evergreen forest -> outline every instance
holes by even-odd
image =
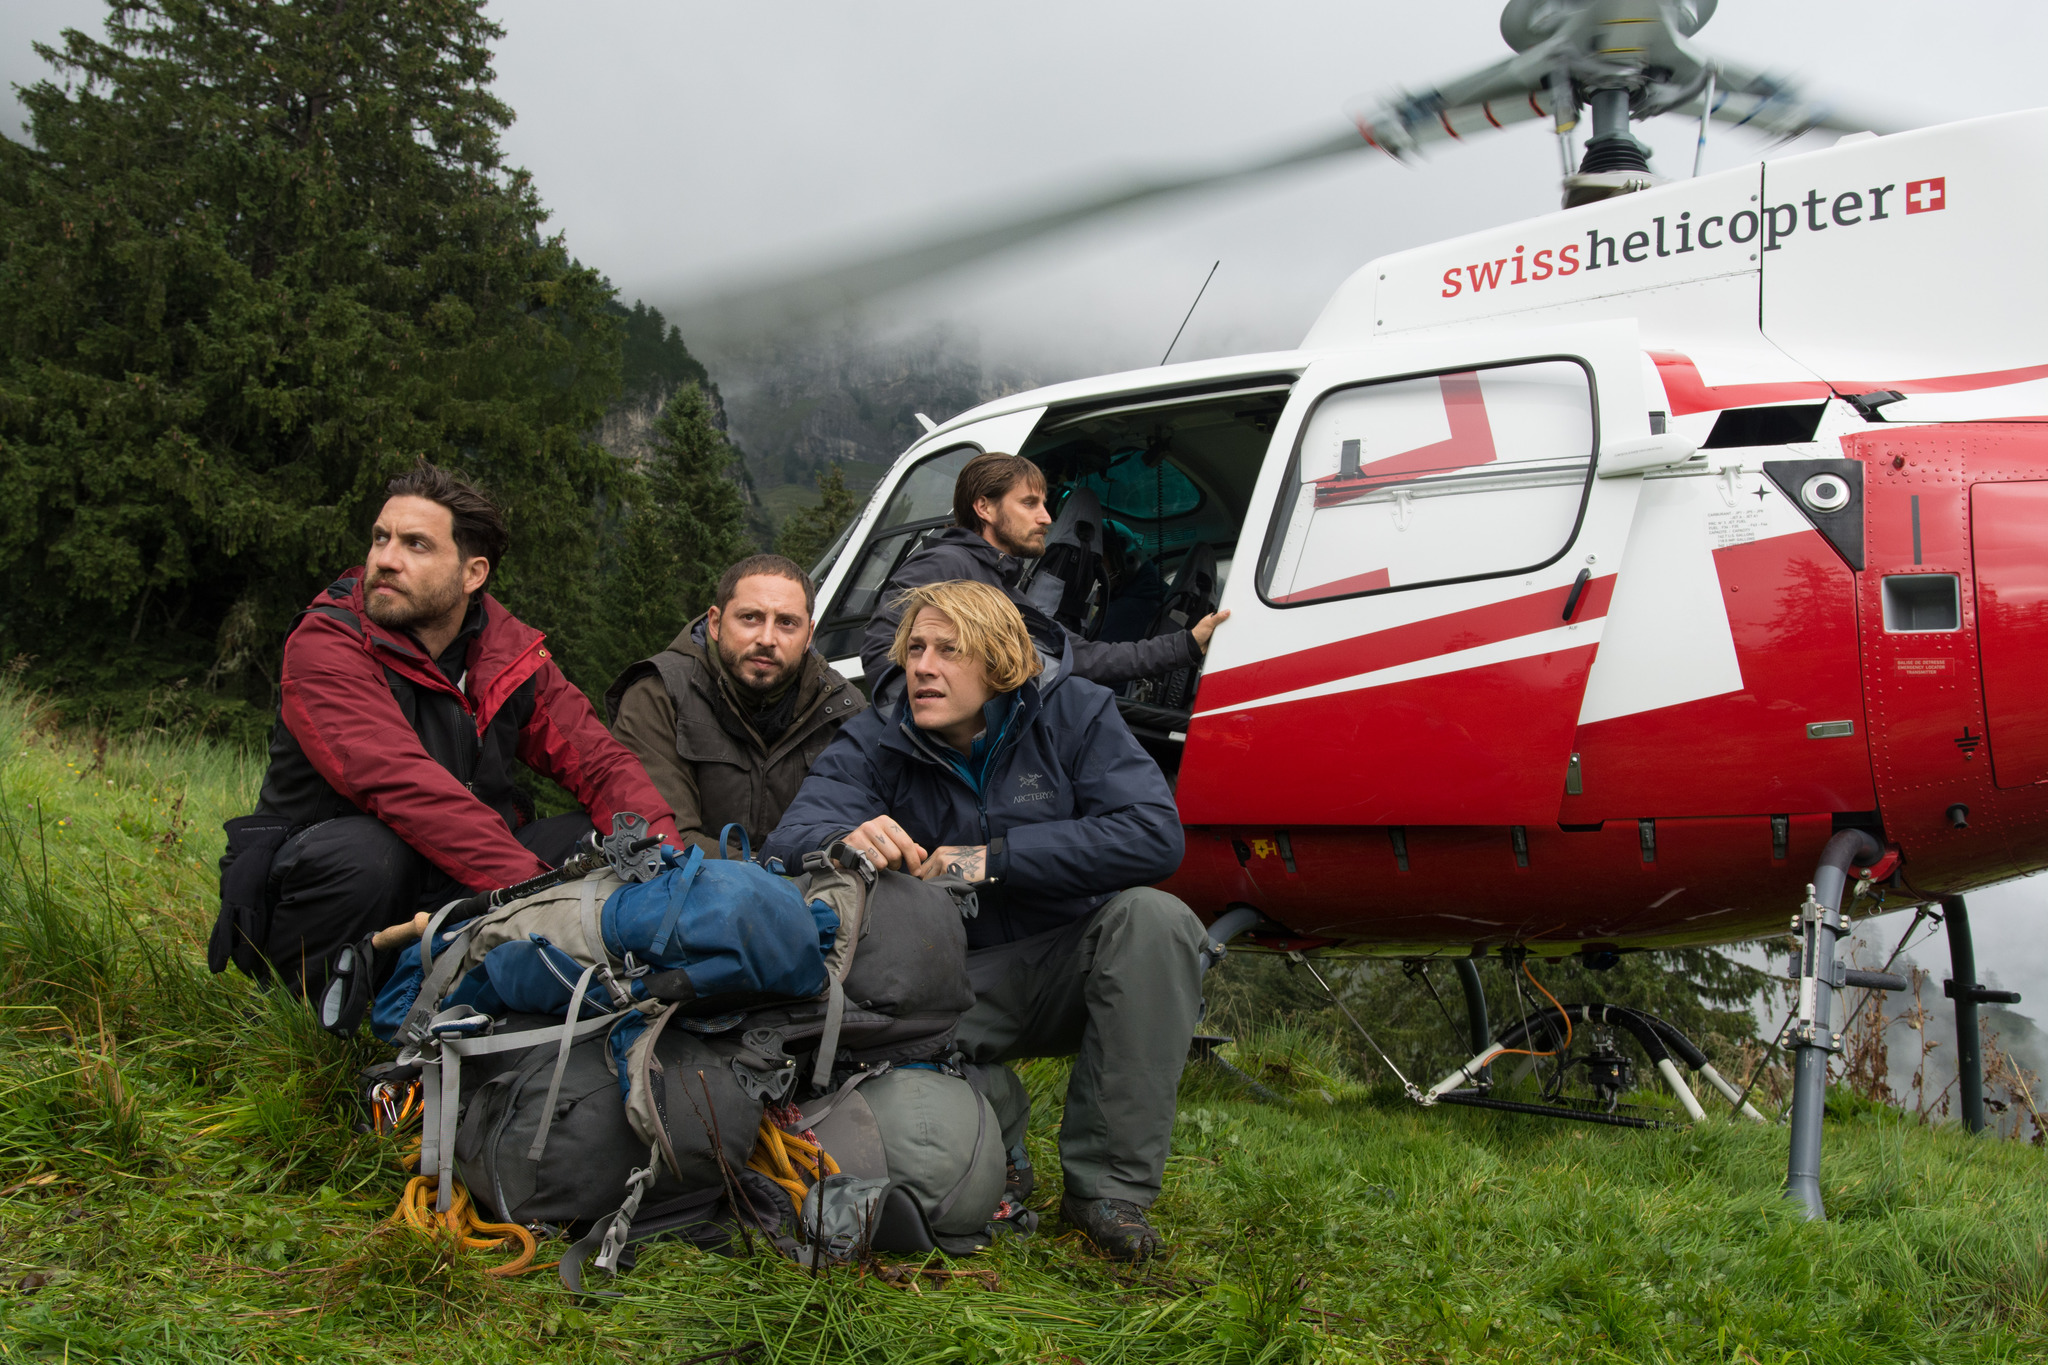
[[[266,730],[283,636],[302,605],[360,554],[389,477],[421,458],[472,476],[507,509],[514,541],[493,588],[510,609],[544,631],[569,677],[594,694],[705,606],[719,570],[768,538],[708,373],[657,309],[623,302],[600,269],[571,253],[526,173],[506,162],[499,140],[513,113],[492,91],[491,43],[501,35],[479,0],[389,6],[241,0],[113,0],[101,38],[74,30],[41,52],[50,75],[19,93],[29,115],[26,140],[0,139],[0,660],[80,720],[121,732],[142,726],[249,741]],[[853,504],[842,483],[793,519],[796,550],[828,541]],[[636,411],[652,413],[626,440],[604,440]]]

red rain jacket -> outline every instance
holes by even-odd
[[[483,624],[471,643],[459,691],[409,635],[378,627],[365,612],[360,565],[321,592],[301,615],[286,640],[282,673],[282,704],[258,812],[287,816],[298,827],[358,811],[376,817],[459,884],[477,890],[511,885],[546,869],[510,832],[522,822],[513,797],[514,760],[556,781],[580,802],[600,832],[610,834],[612,814],[629,810],[648,818],[656,835],[674,840],[673,816],[636,757],[611,737],[590,704],[553,663],[542,634],[515,618],[488,594],[482,596]]]

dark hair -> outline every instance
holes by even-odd
[[[962,469],[956,481],[954,496],[954,513],[956,525],[979,532],[983,522],[975,508],[976,501],[985,498],[999,503],[1020,480],[1043,493],[1046,487],[1044,475],[1037,465],[1023,457],[997,452],[986,452],[972,458]]]
[[[814,614],[816,589],[813,580],[793,561],[779,554],[761,553],[742,559],[727,569],[718,582],[715,594],[715,604],[722,613],[728,605],[742,579],[751,576],[776,576],[795,582],[803,589],[807,615]]]
[[[426,499],[444,507],[451,513],[452,535],[458,552],[464,560],[480,556],[487,561],[486,587],[508,548],[509,534],[502,511],[479,489],[466,479],[424,461],[386,483],[387,497],[411,496]]]

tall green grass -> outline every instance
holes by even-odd
[[[2033,1361],[2048,1358],[2048,1196],[2038,1150],[1925,1130],[1896,1114],[1841,1098],[1829,1126],[1824,1181],[1833,1220],[1809,1226],[1782,1201],[1784,1134],[1720,1121],[1647,1133],[1575,1127],[1469,1111],[1419,1111],[1379,1083],[1341,1036],[1298,1026],[1249,1030],[1229,1055],[1282,1098],[1259,1104],[1218,1068],[1190,1068],[1158,1217],[1173,1255],[1137,1271],[1100,1261],[1057,1222],[973,1260],[810,1276],[767,1255],[721,1259],[678,1246],[648,1247],[615,1301],[572,1301],[546,1272],[506,1282],[482,1274],[493,1255],[454,1253],[386,1222],[403,1182],[392,1142],[356,1133],[350,1079],[378,1050],[328,1039],[296,1008],[203,967],[222,818],[250,807],[261,763],[244,752],[151,740],[106,747],[41,729],[27,699],[0,695],[0,1361],[251,1360],[934,1362],[1652,1361],[1789,1362]],[[1040,1110],[1031,1141],[1047,1208],[1058,1199],[1056,1125],[1063,1064],[1025,1068]]]

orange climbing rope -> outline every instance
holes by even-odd
[[[771,1179],[791,1195],[793,1205],[800,1207],[810,1187],[826,1175],[840,1173],[840,1169],[832,1157],[816,1142],[786,1131],[764,1113],[759,1126],[757,1143],[747,1163],[748,1167]]]
[[[479,1218],[470,1194],[458,1180],[454,1182],[451,1206],[445,1213],[437,1211],[438,1178],[415,1174],[409,1180],[390,1221],[404,1224],[425,1235],[438,1238],[445,1235],[467,1249],[496,1249],[517,1241],[520,1250],[512,1261],[485,1269],[485,1275],[507,1278],[545,1267],[534,1265],[538,1242],[528,1228],[515,1224],[490,1222]],[[401,1096],[388,1082],[372,1090],[372,1127],[380,1136],[392,1133],[421,1112],[419,1081],[412,1082]],[[416,1136],[410,1149],[398,1155],[400,1165],[414,1171],[421,1161],[420,1139]]]
[[[444,1231],[462,1246],[473,1249],[496,1249],[516,1240],[521,1248],[513,1261],[486,1269],[484,1273],[496,1277],[511,1277],[533,1269],[538,1244],[532,1233],[520,1225],[485,1221],[479,1218],[467,1189],[456,1181],[450,1208],[444,1214],[434,1210],[438,1189],[438,1178],[415,1175],[409,1180],[391,1221],[401,1221],[426,1235],[439,1237]]]

